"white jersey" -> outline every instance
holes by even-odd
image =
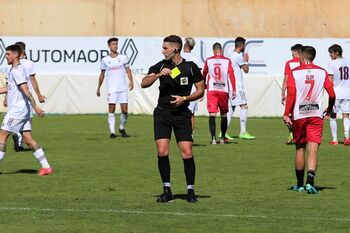
[[[328,69],[328,73],[333,76],[334,90],[336,94],[336,99],[350,99],[350,77],[349,79],[350,73],[350,59],[338,58],[334,60],[332,60],[329,64]]]
[[[30,60],[26,59],[20,59],[20,64],[25,68],[26,72],[27,83],[28,87],[32,94],[33,94],[33,89],[30,76],[34,75],[36,74],[34,64],[34,62]]]
[[[233,51],[233,53],[229,57],[232,63],[233,68],[235,76],[236,86],[236,91],[243,91],[243,72],[241,68],[244,64],[244,61],[242,52],[240,53],[235,52],[237,51]]]
[[[108,93],[119,92],[124,92],[128,90],[128,87],[126,77],[126,69],[129,68],[128,60],[126,56],[118,53],[117,57],[113,58],[109,55],[105,57],[101,60],[101,71],[105,71],[106,81],[107,91]]]
[[[25,69],[23,65],[20,64],[16,67],[11,67],[7,74],[8,89],[7,96],[7,116],[16,119],[26,119],[30,117],[30,111],[31,107],[27,98],[21,91],[19,86],[24,83],[27,83],[27,74]]]
[[[189,52],[184,52],[181,54],[181,58],[182,57],[187,61],[191,61],[195,63],[201,70],[203,66],[203,65],[199,57],[194,54],[191,52],[187,53]],[[191,94],[195,92],[196,90],[195,86],[193,85],[191,90]]]
[[[232,66],[230,59],[227,58],[221,55],[214,55],[216,56],[209,57],[206,61],[204,66],[203,73],[205,79],[208,73],[207,86],[207,90],[210,91],[217,91],[224,92],[228,93],[229,89],[229,81],[231,78],[233,83],[234,81],[234,76]]]
[[[288,77],[288,82],[287,87],[296,87],[296,94],[294,104],[293,116],[295,120],[310,117],[323,117],[323,89],[329,87],[333,86],[332,82],[329,80],[328,73],[323,69],[311,63],[309,64],[303,64],[297,68],[293,70],[291,77]]]

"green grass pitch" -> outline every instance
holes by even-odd
[[[160,204],[155,202],[156,198],[161,192],[161,182],[158,174],[155,145],[153,139],[153,121],[151,116],[130,116],[127,126],[127,132],[132,136],[126,140],[120,137],[113,139],[108,138],[107,115],[75,115],[71,116],[49,115],[42,119],[34,118],[34,135],[43,146],[54,171],[54,175],[43,177],[36,176],[35,171],[40,167],[30,151],[15,153],[12,148],[12,139],[8,142],[7,154],[0,168],[0,232],[23,232],[27,233],[56,232],[116,232],[120,233],[153,232],[295,232],[350,232],[350,148],[342,145],[331,146],[326,143],[330,140],[328,122],[325,123],[324,144],[320,147],[319,164],[315,185],[321,188],[320,195],[311,195],[286,190],[295,183],[294,168],[294,147],[285,145],[287,130],[279,118],[252,118],[248,120],[248,130],[258,138],[253,141],[236,140],[228,145],[209,145],[208,118],[198,116],[194,151],[197,169],[196,184],[196,194],[200,196],[198,204],[190,204],[181,198],[186,192],[183,164],[176,146],[173,140],[170,153],[172,190],[179,198],[172,203]],[[229,132],[237,136],[238,119],[234,119]],[[342,124],[339,120],[339,136],[342,132]]]

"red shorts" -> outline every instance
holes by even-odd
[[[227,113],[228,111],[228,101],[229,97],[228,93],[219,91],[208,91],[207,94],[207,108],[209,113],[215,113],[219,112],[219,108],[221,113]]]
[[[318,117],[311,117],[307,118],[300,119],[293,121],[293,131],[294,143],[299,144],[303,144],[308,142],[312,142],[316,143],[321,144],[322,140],[323,124],[323,119]]]

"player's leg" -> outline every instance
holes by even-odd
[[[228,108],[227,119],[227,128],[229,128],[230,123],[234,113],[236,106],[235,106],[233,101],[232,98],[232,91],[230,91],[229,94]],[[225,137],[229,139],[229,140],[233,140],[234,138],[227,133],[226,133]],[[222,138],[222,134],[220,131],[219,138]]]
[[[301,119],[299,120],[293,121],[293,134],[295,145],[296,150],[295,159],[295,173],[297,181],[297,184],[291,187],[291,190],[296,191],[304,191],[304,187],[303,186],[304,182],[305,164],[306,139],[306,136],[304,128],[305,123],[305,119]]]
[[[15,119],[11,117],[6,114],[4,118],[1,126],[0,135],[0,164],[3,159],[5,155],[6,149],[6,143],[8,138],[11,134],[12,133],[16,133],[20,132],[23,128],[24,124],[25,124],[26,120],[20,119]]]
[[[219,93],[219,106],[221,118],[221,131],[222,135],[223,135],[220,141],[220,144],[226,144],[228,140],[225,135],[226,135],[228,125],[227,124],[227,120],[228,104],[228,100],[229,98],[228,93],[221,92],[223,93]]]
[[[337,114],[334,112],[333,111],[330,115],[330,127],[331,131],[332,141],[329,142],[329,144],[334,145],[338,145],[337,134],[337,121],[336,123]]]
[[[127,122],[128,116],[128,103],[121,103],[120,106],[121,110],[120,121],[119,131],[121,134],[123,138],[127,138],[128,136],[125,130],[125,126]]]
[[[294,191],[303,191],[304,189],[303,185],[304,185],[305,164],[305,158],[306,144],[304,143],[299,143],[294,146],[296,146],[295,165],[295,173],[297,181],[297,182],[298,183],[290,188]]]
[[[240,131],[239,138],[244,139],[250,140],[255,139],[255,136],[252,135],[248,133],[246,129],[247,121],[248,105],[245,103],[240,105],[241,110],[240,115]]]
[[[293,140],[293,126],[286,124],[286,128],[287,127],[289,131],[289,135],[286,143],[288,145],[290,145],[294,143]],[[290,117],[292,117],[291,115],[290,113]]]
[[[318,153],[319,145],[320,145],[322,141],[323,125],[323,120],[322,118],[314,117],[309,117],[311,118],[307,118],[306,131],[307,139],[308,159],[307,166],[308,168],[306,185],[305,188],[308,193],[313,194],[317,194],[318,192],[315,186],[314,185],[314,180],[316,173],[318,161]]]
[[[156,108],[154,111],[154,135],[157,148],[158,167],[163,186],[163,192],[157,200],[157,202],[169,202],[173,200],[171,189],[170,176],[169,148],[170,141],[171,135],[171,128],[172,130],[170,119],[170,114],[168,110]]]
[[[349,113],[343,113],[343,118],[344,134],[344,145],[350,145],[350,139],[349,134],[350,124]]]
[[[115,132],[115,117],[116,99],[116,93],[108,93],[108,121],[110,133],[110,138],[114,138],[116,137]]]
[[[42,176],[44,175],[48,175],[53,173],[53,169],[50,166],[45,155],[44,151],[40,145],[36,142],[32,135],[31,131],[23,131],[22,135],[27,144],[28,143],[33,152],[34,157],[35,157],[40,164],[42,168],[39,170],[38,175]]]
[[[192,128],[192,134],[194,134],[195,128],[195,113],[198,109],[198,101],[191,101],[189,104],[188,108],[191,112],[192,114],[191,118]]]
[[[7,140],[11,133],[12,132],[9,132],[5,130],[1,129],[0,132],[0,165],[1,163],[4,158],[6,151],[6,144]]]
[[[15,152],[23,151],[24,150],[23,143],[23,138],[21,134],[22,133],[13,133],[12,135],[13,143],[15,144],[13,144]]]
[[[209,113],[209,128],[211,136],[211,140],[210,143],[214,145],[217,144],[216,133],[216,120],[215,122],[216,115],[218,111],[218,101],[219,101],[217,93],[214,91],[208,91],[207,94],[207,109]]]

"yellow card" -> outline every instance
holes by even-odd
[[[177,68],[179,67],[176,67],[172,69],[170,75],[173,79],[177,77],[177,76],[181,74],[181,71]]]

